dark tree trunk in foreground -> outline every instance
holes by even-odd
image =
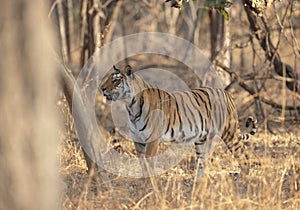
[[[58,209],[58,167],[56,159],[57,135],[57,128],[58,120],[55,110],[55,68],[51,59],[53,54],[49,43],[53,43],[53,36],[47,21],[48,8],[43,1],[35,0],[11,0],[2,2],[0,10],[0,21],[1,25],[0,36],[1,41],[0,62],[1,69],[0,74],[0,110],[1,114],[0,123],[0,166],[1,170],[0,177],[0,209],[39,209],[48,210]]]

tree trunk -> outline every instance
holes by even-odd
[[[223,15],[219,13],[215,10],[210,10],[209,12],[210,26],[210,32],[211,54],[211,61],[217,60],[222,63],[226,66],[230,68],[231,66],[230,58],[230,54],[228,48],[230,44],[230,30],[229,21],[225,21]],[[226,72],[221,69],[217,69],[218,73],[223,83],[224,87],[225,87],[230,84],[230,75]]]
[[[1,112],[0,125],[0,165],[1,169],[0,178],[0,209],[39,209],[48,210],[58,209],[58,163],[56,159],[57,135],[58,118],[55,109],[55,67],[51,59],[53,54],[49,43],[53,43],[53,33],[48,24],[47,15],[49,9],[44,2],[37,0],[11,0],[2,2],[0,10],[0,21],[1,25],[0,36],[1,41],[0,62],[1,69],[0,74],[0,108]]]
[[[94,18],[96,13],[94,9],[94,0],[88,0],[90,1],[83,0],[81,6],[81,48],[82,46],[81,54],[81,58],[80,67],[83,67],[86,61],[93,55],[95,48],[96,45],[94,31],[94,23],[93,25]]]
[[[58,18],[59,24],[60,36],[61,52],[64,60],[67,64],[69,61],[69,54],[68,47],[67,36],[66,23],[64,15],[63,5],[62,4],[62,0],[58,0],[57,3],[57,8]]]
[[[71,62],[72,60],[72,51],[75,40],[74,37],[75,33],[74,28],[74,23],[73,6],[73,0],[67,0],[67,9],[68,27],[68,48],[69,58]]]
[[[288,64],[281,61],[281,58],[276,48],[272,43],[272,41],[270,38],[270,28],[265,19],[263,13],[267,6],[263,7],[256,8],[252,6],[251,0],[243,0],[243,4],[247,15],[248,20],[250,24],[250,28],[258,41],[261,47],[265,52],[267,58],[269,62],[273,64],[275,72],[279,75],[285,78],[286,82],[286,85],[288,89],[297,93],[300,93],[300,89],[299,85],[298,76],[295,72],[292,66]]]

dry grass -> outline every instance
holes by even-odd
[[[249,177],[235,177],[239,173],[238,164],[231,154],[220,145],[206,164],[203,177],[195,182],[195,170],[191,169],[193,165],[193,151],[174,168],[150,180],[122,177],[104,172],[100,170],[87,174],[82,152],[73,132],[72,124],[69,120],[66,126],[66,131],[61,134],[61,145],[58,149],[58,154],[60,158],[60,174],[62,179],[63,191],[61,199],[61,205],[63,209],[205,209],[300,209],[300,179],[299,175],[300,169],[300,157],[299,153],[300,139],[299,124],[289,125],[290,130],[276,135],[268,134],[260,129],[259,133],[249,142],[248,149],[259,157],[262,164],[259,168],[251,169]],[[134,147],[129,141],[122,141],[117,144],[118,149],[123,148],[127,154],[134,155]]]

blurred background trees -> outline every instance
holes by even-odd
[[[237,103],[241,119],[251,114],[255,115],[268,131],[273,132],[272,125],[298,121],[300,108],[299,101],[299,66],[300,48],[299,44],[300,30],[300,2],[295,0],[279,1],[245,0],[232,2],[225,0],[205,0],[201,1],[173,0],[166,1],[161,0],[57,0],[52,2],[52,6],[49,15],[56,24],[57,34],[60,41],[61,53],[65,63],[72,69],[72,73],[76,76],[87,60],[95,51],[116,38],[139,32],[161,32],[173,34],[188,40],[201,49],[210,60],[222,79],[225,88],[233,94]],[[139,57],[126,59],[122,65],[129,62],[136,69],[142,69],[148,67],[161,67],[177,73],[193,87],[197,87],[187,68],[179,63],[166,65],[168,58],[159,58],[160,63],[155,56],[151,58]]]
[[[119,37],[139,32],[156,31],[174,34],[190,41],[200,48],[215,65],[223,79],[225,87],[229,89],[234,85],[233,91],[239,88],[235,83],[246,83],[247,87],[242,85],[250,97],[248,102],[241,102],[248,107],[254,104],[262,108],[256,109],[256,115],[263,116],[264,121],[268,112],[263,111],[264,107],[272,112],[287,110],[291,113],[288,118],[298,119],[299,105],[299,83],[298,79],[299,65],[299,1],[292,0],[283,2],[275,1],[265,1],[245,0],[236,2],[208,0],[202,1],[173,0],[164,2],[163,0],[145,0],[139,1],[119,0],[59,0],[53,2],[50,16],[56,21],[57,32],[61,45],[61,53],[67,65],[71,67],[75,76],[82,67],[86,61],[94,52],[98,48]],[[281,93],[286,86],[291,94],[285,94],[285,103],[274,94]]]

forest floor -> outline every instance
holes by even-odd
[[[75,134],[71,120],[66,121],[66,131],[60,133],[61,143],[57,150],[60,162],[60,171],[62,191],[61,198],[61,209],[68,209],[300,209],[300,151],[300,128],[299,124],[280,125],[277,134],[271,134],[260,128],[258,133],[247,144],[247,149],[259,158],[261,165],[250,170],[249,175],[245,177],[236,177],[239,172],[239,167],[237,162],[221,143],[205,164],[204,175],[196,180],[196,170],[194,170],[194,151],[190,152],[179,164],[165,172],[151,179],[133,178],[123,177],[98,169],[88,174],[86,165],[81,148]],[[132,156],[136,156],[132,141],[119,141],[111,146],[120,152]],[[281,129],[282,125],[286,129]]]

